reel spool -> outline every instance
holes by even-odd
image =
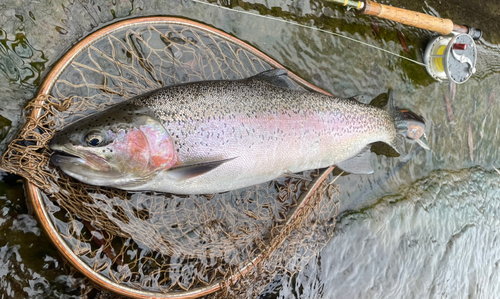
[[[424,55],[424,61],[428,73],[435,79],[439,81],[446,80],[450,80],[458,84],[466,82],[476,71],[477,49],[473,37],[468,34],[462,33],[460,34],[453,34],[445,36],[439,36],[430,41],[426,49]]]

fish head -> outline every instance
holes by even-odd
[[[138,107],[132,104],[115,106],[106,111],[86,118],[68,126],[61,131],[56,133],[50,142],[49,146],[54,152],[51,157],[51,162],[65,173],[85,183],[100,186],[107,186],[125,189],[143,184],[159,172],[174,165],[177,161],[173,143],[171,137],[159,121],[150,114],[148,108]]]

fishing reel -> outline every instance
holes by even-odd
[[[425,51],[424,57],[424,61],[428,73],[434,78],[439,81],[446,80],[450,80],[458,84],[464,83],[475,73],[476,69],[477,49],[474,40],[478,40],[482,34],[481,30],[466,26],[455,24],[450,19],[443,19],[433,16],[377,3],[370,0],[325,0],[353,8],[359,13],[383,18],[411,26],[437,32],[442,35],[435,38],[429,43]]]
[[[476,71],[477,49],[474,40],[479,39],[481,35],[481,31],[470,27],[469,33],[455,33],[445,36],[438,36],[431,40],[427,46],[423,58],[426,65],[426,69],[430,76],[439,81],[445,80],[449,80],[458,84],[466,82]]]

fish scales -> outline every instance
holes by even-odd
[[[205,161],[238,157],[233,161],[229,162],[194,180],[187,180],[181,184],[183,189],[195,190],[215,180],[232,189],[267,181],[287,172],[295,172],[328,166],[351,157],[364,148],[367,144],[378,141],[390,142],[396,134],[393,120],[386,111],[351,100],[335,98],[316,93],[289,90],[256,80],[247,81],[221,81],[203,82],[191,85],[189,90],[181,86],[165,89],[151,96],[137,99],[133,104],[149,107],[173,138],[180,164],[193,164]]]

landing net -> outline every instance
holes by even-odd
[[[161,87],[196,81],[242,79],[280,66],[265,55],[228,35],[195,22],[172,18],[143,18],[119,23],[94,33],[72,49],[50,73],[39,94],[25,109],[26,122],[16,139],[12,141],[2,159],[0,167],[25,178],[30,197],[42,225],[56,245],[77,269],[84,272],[98,286],[127,296],[140,298],[147,296],[181,298],[203,296],[218,290],[214,297],[255,297],[277,275],[292,275],[324,246],[332,234],[337,212],[336,189],[324,182],[325,170],[310,171],[303,174],[303,178],[283,178],[259,185],[220,194],[184,196],[150,192],[131,192],[85,185],[65,175],[49,163],[50,151],[47,146],[53,134],[72,122],[135,96]],[[292,74],[288,80],[291,87],[297,89],[315,89]]]

